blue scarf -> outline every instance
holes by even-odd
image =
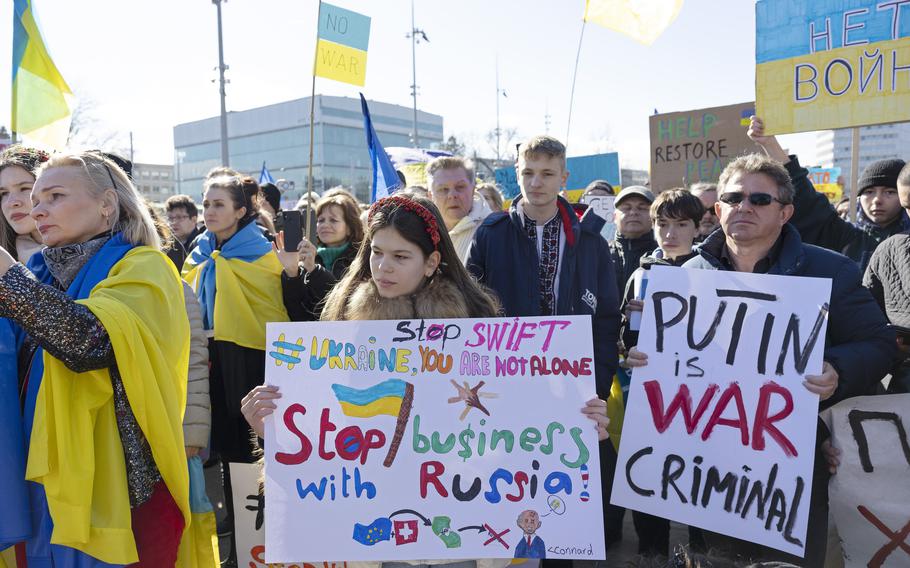
[[[218,249],[215,234],[207,230],[202,235],[195,249],[191,252],[190,257],[193,264],[197,266],[209,260],[201,269],[196,293],[202,307],[203,325],[206,330],[213,330],[216,288],[216,264],[212,254]],[[256,223],[250,222],[239,230],[223,244],[218,256],[228,259],[237,259],[247,262],[253,262],[272,251],[272,245],[264,236]]]
[[[37,349],[33,357],[29,376],[24,415],[19,416],[18,395],[6,396],[10,379],[14,388],[18,385],[14,352],[12,368],[6,362],[8,358],[6,338],[1,324],[0,327],[0,411],[0,424],[3,430],[0,440],[0,451],[6,452],[7,426],[12,424],[7,413],[14,409],[20,425],[10,427],[9,431],[16,429],[21,437],[21,453],[0,454],[14,458],[0,462],[0,490],[4,500],[4,507],[0,508],[0,522],[5,521],[7,516],[21,515],[21,505],[30,508],[30,518],[22,516],[31,527],[26,534],[26,552],[29,568],[114,568],[114,565],[105,563],[72,548],[50,544],[53,523],[49,513],[43,485],[24,481],[26,460],[25,447],[30,437],[34,418],[36,401],[43,374],[43,349]],[[124,240],[119,232],[111,238],[82,268],[65,293],[73,299],[86,299],[96,285],[107,277],[110,271],[134,246]],[[27,265],[39,281],[45,284],[53,284],[53,279],[42,254],[35,254]],[[20,345],[25,332],[4,319],[0,324],[7,323],[17,339],[15,345]],[[11,492],[7,492],[8,471],[15,472],[17,486],[8,486]],[[5,541],[6,535],[0,532],[0,547],[11,543]],[[0,523],[0,530],[5,530],[8,526]],[[13,408],[9,408],[8,400],[13,402]]]
[[[856,205],[857,215],[855,225],[867,232],[871,233],[880,230],[884,230],[884,228],[876,224],[866,215],[858,199]],[[910,218],[906,210],[902,210],[897,220],[900,224],[900,232],[904,232],[910,230]]]

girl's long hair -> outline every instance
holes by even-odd
[[[390,227],[395,229],[405,239],[419,247],[425,258],[438,249],[441,259],[438,273],[432,277],[448,279],[463,295],[470,317],[495,317],[499,311],[498,300],[470,275],[458,257],[438,209],[430,200],[418,197],[407,197],[429,211],[435,219],[440,238],[438,247],[434,247],[427,225],[421,217],[413,211],[394,202],[380,205],[369,221],[366,233],[357,254],[344,278],[336,285],[326,300],[321,319],[327,321],[343,320],[347,302],[360,284],[372,279],[370,263],[372,237],[379,230]]]

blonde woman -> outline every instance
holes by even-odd
[[[178,547],[189,518],[188,481],[181,421],[185,403],[190,330],[177,271],[159,250],[160,241],[148,213],[127,176],[114,162],[98,153],[53,155],[39,170],[31,195],[31,215],[46,247],[25,266],[16,262],[8,250],[0,248],[0,315],[15,323],[18,363],[0,360],[4,380],[13,372],[20,387],[24,411],[18,418],[24,444],[5,453],[1,468],[18,470],[29,481],[0,489],[6,503],[25,504],[28,529],[19,548],[30,566],[170,566],[176,562]],[[0,415],[4,427],[15,424],[9,417]],[[15,481],[15,477],[0,475],[0,480]]]

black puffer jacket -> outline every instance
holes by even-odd
[[[659,247],[651,231],[640,237],[631,239],[618,234],[615,239],[608,242],[617,280],[617,291],[625,290],[627,283],[634,272],[639,268],[642,257],[649,254]]]
[[[783,226],[781,236],[782,242],[779,256],[769,270],[769,274],[830,278],[832,282],[829,317],[825,345],[824,359],[836,369],[839,375],[839,383],[834,395],[821,403],[821,408],[826,408],[846,398],[870,394],[878,383],[889,371],[897,359],[895,335],[868,291],[861,286],[861,274],[853,262],[841,255],[815,246],[803,244],[798,233],[790,224]],[[725,269],[720,259],[725,240],[724,232],[714,232],[697,250],[699,255],[685,263],[685,269]]]
[[[873,296],[886,315],[891,324],[910,330],[910,233],[905,232],[888,238],[874,252],[864,275],[863,284],[871,291]],[[888,388],[889,392],[910,392],[910,359],[906,359],[892,371],[892,378]]]

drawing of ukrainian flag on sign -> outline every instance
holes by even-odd
[[[756,102],[758,114],[764,121],[766,134],[811,131],[910,120],[910,10],[901,8],[902,2],[884,2],[876,0],[814,0],[810,2],[794,2],[790,0],[759,0],[756,5]]]
[[[360,86],[365,84],[367,56],[370,30],[370,18],[330,4],[321,3],[317,39],[317,49],[314,75]]]
[[[400,413],[402,404],[407,390],[408,383],[399,379],[390,379],[365,389],[357,389],[338,384],[332,384],[332,389],[341,406],[343,413],[348,416],[357,417],[371,417],[383,414],[397,417]]]

